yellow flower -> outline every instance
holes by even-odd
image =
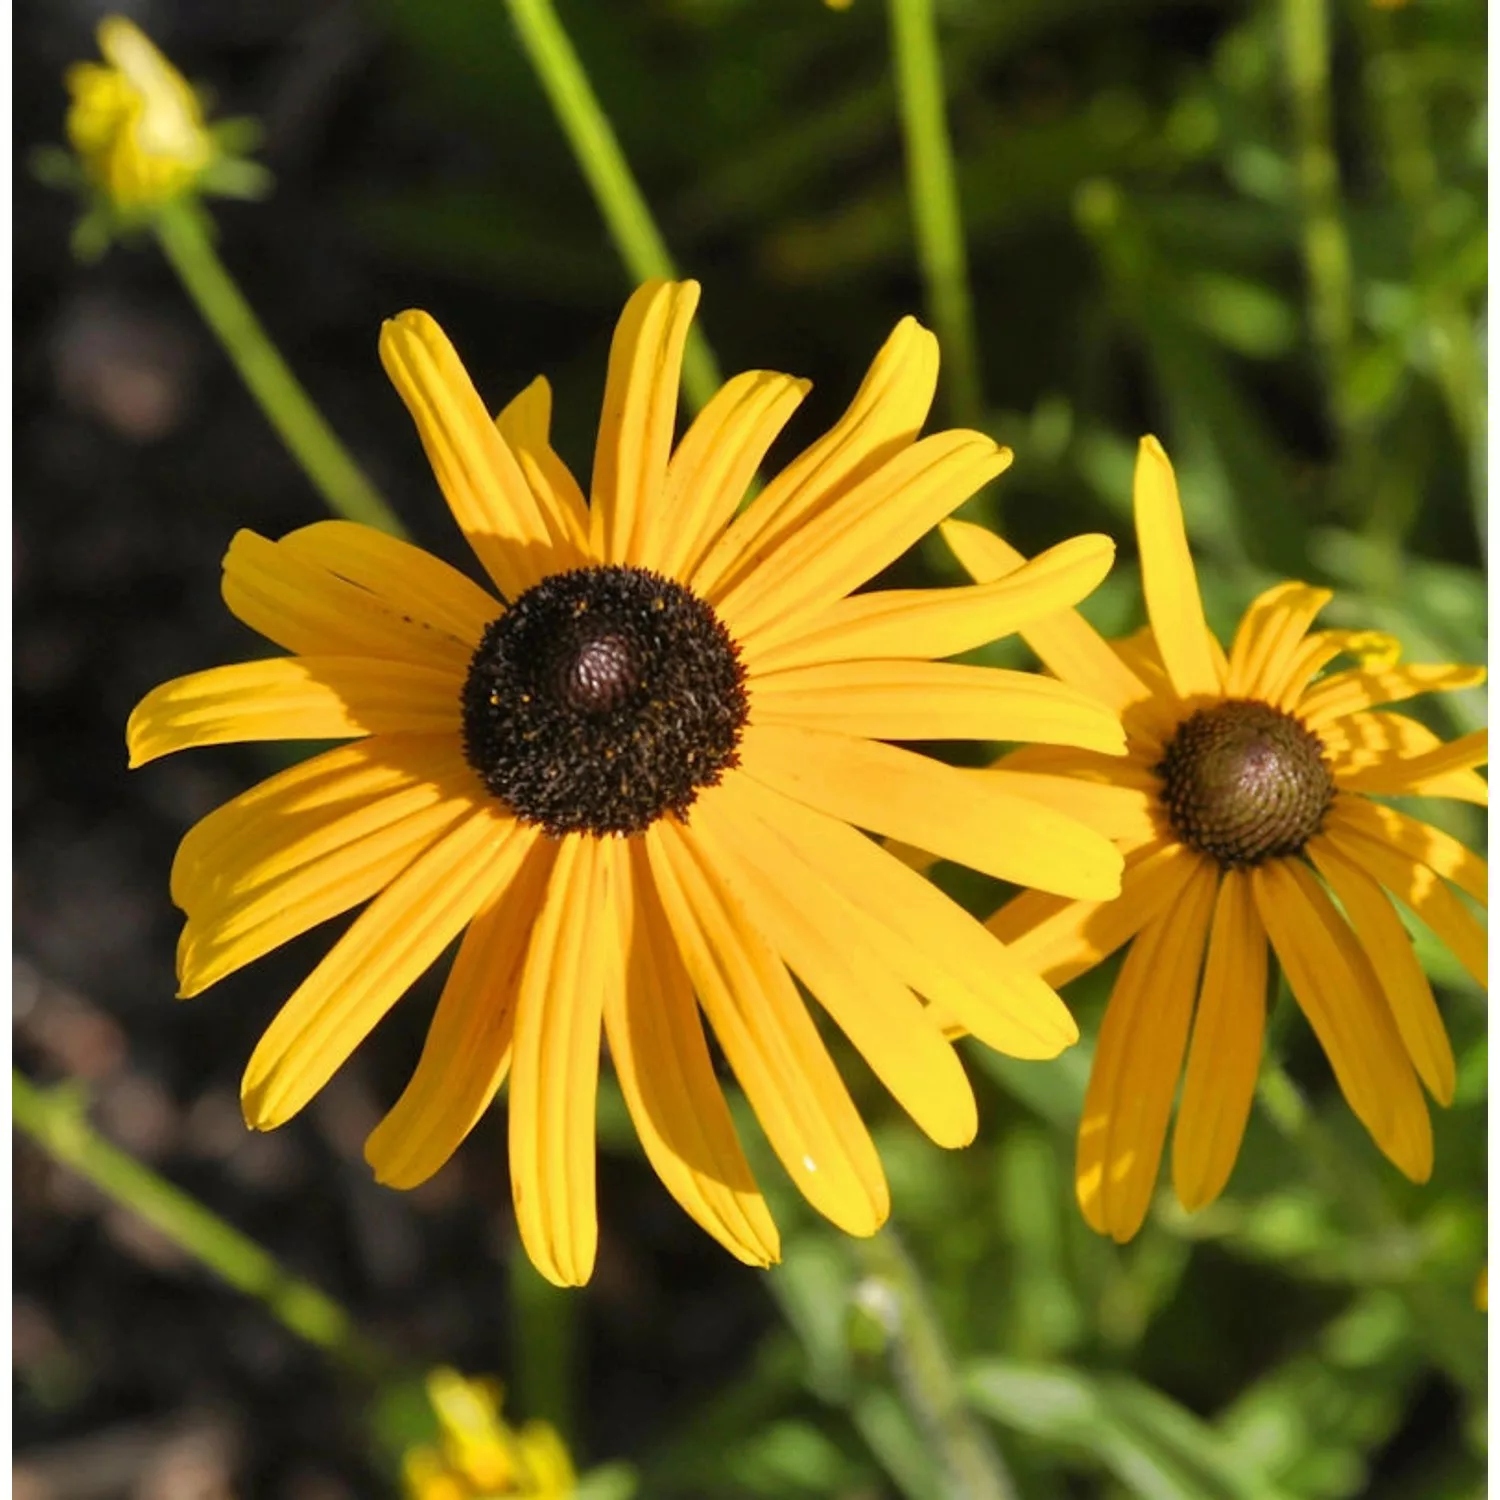
[[[72,99],[65,128],[91,182],[116,209],[128,215],[155,207],[181,194],[213,161],[217,151],[192,88],[140,30],[124,17],[112,16],[101,21],[96,36],[106,64],[79,63],[69,69],[65,80]]]
[[[1308,628],[1332,594],[1297,581],[1265,591],[1246,611],[1227,656],[1205,625],[1173,473],[1164,451],[1149,436],[1140,443],[1134,507],[1150,630],[1110,644],[1072,611],[1021,632],[1059,680],[1100,697],[1122,711],[1130,749],[1123,761],[1080,750],[1020,749],[989,772],[1069,808],[1115,838],[1127,859],[1121,898],[1104,903],[1022,892],[988,923],[1011,951],[1059,986],[1132,940],[1101,1027],[1077,1143],[1076,1190],[1087,1222],[1122,1242],[1135,1234],[1147,1211],[1186,1054],[1171,1162],[1176,1195],[1187,1209],[1200,1208],[1221,1193],[1237,1156],[1258,1073],[1266,1008],[1267,938],[1345,1096],[1382,1151],[1414,1181],[1430,1174],[1433,1138],[1419,1080],[1444,1105],[1454,1093],[1454,1058],[1434,997],[1388,891],[1426,921],[1480,983],[1485,983],[1485,932],[1449,886],[1485,902],[1486,864],[1451,836],[1371,798],[1395,795],[1445,796],[1485,804],[1486,731],[1445,744],[1415,719],[1380,709],[1420,693],[1467,688],[1484,680],[1480,667],[1398,665],[1388,636]],[[978,527],[950,521],[944,534],[973,577],[986,582],[1007,576],[1023,559]],[[1361,664],[1319,675],[1342,654]]]
[[[452,1369],[435,1369],[427,1379],[427,1392],[439,1426],[439,1443],[410,1448],[403,1461],[404,1490],[409,1500],[496,1500],[512,1496],[538,1500],[562,1500],[573,1493],[577,1481],[566,1447],[554,1429],[542,1422],[530,1422],[518,1430],[507,1426],[500,1413],[502,1390],[495,1381],[465,1378]]]
[[[411,412],[447,501],[500,598],[418,549],[350,523],[319,522],[275,542],[241,531],[225,558],[224,598],[234,614],[293,655],[210,670],[158,687],[130,717],[132,764],[189,746],[251,740],[360,738],[274,777],[211,814],[184,838],[171,887],[187,918],[178,953],[182,995],[191,995],[320,922],[375,898],[273,1021],[248,1064],[242,1099],[250,1125],[269,1129],[295,1116],[451,939],[467,928],[411,1083],[366,1146],[380,1181],[410,1188],[441,1168],[508,1078],[510,1167],[521,1239],[542,1273],[561,1285],[585,1282],[595,1259],[594,1117],[601,1025],[647,1157],[688,1214],[746,1263],[775,1261],[779,1240],[737,1140],[699,1019],[700,1004],[781,1162],[811,1203],[849,1233],[873,1234],[889,1210],[879,1158],[791,977],[794,972],[922,1129],[946,1147],[973,1139],[976,1103],[956,1053],[916,996],[939,1003],[987,1045],[1024,1058],[1052,1057],[1078,1034],[1057,995],[960,908],[857,829],[894,837],[1018,884],[1096,900],[1116,894],[1123,861],[1111,841],[1042,801],[884,740],[1039,740],[1120,754],[1119,718],[1092,698],[1038,676],[939,661],[1078,601],[1103,578],[1114,551],[1105,537],[1074,538],[997,585],[852,594],[1009,463],[1010,453],[975,431],[918,436],[936,390],[937,341],[910,317],[896,326],[842,420],[740,509],[747,487],[808,384],[763,370],[731,379],[672,447],[682,351],[699,288],[653,281],[631,296],[613,338],[589,503],[548,442],[550,391],[539,379],[492,421],[448,340],[427,314],[406,312],[382,329],[382,361]]]

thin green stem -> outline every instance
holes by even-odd
[[[209,222],[200,206],[180,201],[164,207],[154,222],[156,236],[178,277],[282,440],[336,515],[404,537],[404,528],[381,496],[361,472],[277,350],[210,243]]]
[[[1016,1490],[997,1449],[964,1400],[958,1370],[917,1266],[894,1231],[888,1227],[873,1237],[850,1241],[864,1274],[880,1295],[864,1299],[866,1307],[883,1308],[882,1320],[890,1343],[893,1374],[899,1394],[937,1454],[946,1475],[952,1500],[1014,1500]]]
[[[86,1120],[82,1091],[70,1084],[43,1090],[13,1069],[12,1111],[15,1125],[47,1153],[152,1226],[233,1287],[258,1299],[290,1332],[329,1353],[358,1373],[374,1374],[386,1363],[385,1355],[358,1332],[346,1310],[320,1290],[285,1270],[267,1251],[177,1187],[98,1135]]]
[[[653,278],[679,279],[676,267],[607,117],[551,0],[506,0],[511,18],[530,62],[550,102],[597,203],[609,233],[630,275],[638,282]],[[682,386],[692,408],[701,409],[723,382],[716,359],[701,331],[691,329],[684,357]]]
[[[926,287],[928,305],[946,360],[950,412],[956,422],[974,426],[982,415],[984,405],[962,220],[945,112],[945,93],[933,0],[890,0],[891,35],[905,143],[907,174],[919,260]]]

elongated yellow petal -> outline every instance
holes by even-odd
[[[1336,825],[1385,843],[1434,871],[1457,886],[1482,906],[1487,906],[1488,871],[1486,861],[1453,836],[1434,826],[1411,817],[1392,807],[1374,803],[1360,797],[1342,797],[1336,803]]]
[[[1324,829],[1340,852],[1360,866],[1425,922],[1450,950],[1480,986],[1488,988],[1488,958],[1486,932],[1432,868],[1382,837],[1374,838],[1345,816],[1345,807],[1336,802]]]
[[[554,845],[533,828],[522,827],[498,852],[500,887],[468,927],[438,1002],[418,1065],[402,1095],[365,1142],[365,1156],[380,1183],[407,1190],[425,1181],[444,1166],[493,1101],[510,1067],[517,998],[529,934],[543,901],[553,861]]]
[[[629,971],[606,985],[604,1018],[610,1051],[626,1102],[649,1161],[675,1199],[700,1226],[745,1264],[766,1266],[780,1259],[779,1235],[743,1153],[705,1039],[692,987],[658,896],[643,841],[633,839],[622,862],[630,882]]]
[[[690,579],[706,552],[733,517],[769,447],[811,387],[809,382],[769,371],[749,371],[731,379],[714,395],[689,427],[668,464],[652,566],[670,577]]]
[[[893,855],[841,821],[813,811],[745,777],[736,777],[722,789],[796,852],[805,865],[841,895],[855,913],[846,936],[848,944],[864,948],[943,1014],[992,1048],[1020,1058],[1051,1058],[1077,1039],[1077,1027],[1056,993],[963,909]]]
[[[1226,696],[1277,702],[1295,652],[1317,614],[1333,598],[1332,592],[1293,581],[1276,585],[1254,600],[1240,621],[1229,655],[1224,690]]]
[[[380,356],[387,373],[410,412],[439,485],[465,537],[506,599],[513,600],[547,573],[581,565],[582,558],[566,538],[566,522],[544,510],[544,498],[532,492],[514,455],[502,438],[449,340],[430,316],[414,309],[385,322],[380,333]]]
[[[1155,919],[1140,933],[1126,958],[1102,1022],[1079,1128],[1075,1188],[1084,1217],[1094,1229],[1124,1244],[1140,1229],[1151,1200],[1186,1045],[1217,883],[1217,872],[1205,864],[1195,869],[1172,912]]]
[[[1184,1208],[1194,1212],[1216,1199],[1227,1183],[1240,1149],[1253,1100],[1261,1059],[1266,1012],[1267,942],[1245,871],[1230,870],[1220,879],[1202,984],[1190,1044],[1172,1146],[1174,1191]]]
[[[1456,798],[1483,806],[1488,806],[1488,783],[1471,768],[1488,762],[1488,730],[1483,728],[1445,743],[1429,730],[1402,715],[1372,713],[1347,716],[1319,733],[1327,747],[1331,729],[1346,729],[1357,721],[1393,721],[1416,726],[1416,734],[1402,728],[1400,738],[1408,749],[1404,755],[1375,748],[1380,740],[1393,738],[1384,724],[1376,724],[1362,740],[1346,740],[1338,753],[1330,752],[1339,788],[1377,795],[1406,795]]]
[[[960,1060],[924,1007],[886,964],[848,936],[859,915],[841,895],[802,861],[795,848],[759,819],[730,786],[723,794],[702,798],[694,810],[693,832],[745,906],[750,918],[834,1020],[900,1104],[936,1143],[950,1148],[969,1144],[977,1129],[977,1108]]]
[[[241,1088],[246,1121],[255,1129],[271,1129],[289,1120],[316,1094],[408,987],[436,958],[492,894],[504,875],[504,863],[494,856],[519,827],[497,803],[473,812],[400,874],[362,914],[280,1010],[252,1054]]]
[[[1151,696],[1148,689],[1129,669],[1110,644],[1082,616],[1071,610],[1063,610],[1030,622],[1019,632],[1055,676],[1121,712]],[[966,570],[980,585],[1015,576],[1027,560],[994,533],[972,523],[950,519],[941,525],[942,536]]]
[[[1173,688],[1181,699],[1221,693],[1222,680],[1210,642],[1172,466],[1159,442],[1149,435],[1141,440],[1135,473],[1134,508],[1144,591],[1151,625]]]
[[[701,292],[698,283],[649,280],[639,287],[626,303],[613,338],[597,438],[592,485],[591,550],[595,556],[609,563],[653,566],[663,491],[672,448],[685,340]]]
[[[1033,968],[1048,983],[1059,986],[1091,968],[1129,941],[1149,922],[1177,901],[1202,859],[1177,841],[1164,844],[1154,840],[1127,853],[1120,897],[1106,902],[1075,901],[1038,891],[1024,891],[996,911],[985,926],[1005,943],[1013,959]]]
[[[1295,998],[1318,1037],[1348,1103],[1384,1154],[1413,1181],[1425,1181],[1432,1168],[1431,1126],[1421,1088],[1371,964],[1312,872],[1295,860],[1271,860],[1249,872],[1257,909]]]
[[[1109,571],[1114,555],[1114,541],[1101,536],[1075,536],[1043,553],[1008,576],[989,583],[957,588],[883,591],[846,597],[809,621],[803,633],[755,656],[754,671],[769,672],[821,662],[840,662],[868,658],[941,658],[958,654],[1010,634],[1023,625],[1074,604],[1091,592]]]
[[[1024,771],[1000,766],[965,773],[973,777],[998,778],[1001,785],[1017,796],[1086,824],[1103,836],[1131,848],[1170,834],[1156,793],[1142,787],[1113,785],[1069,776]]]
[[[502,613],[499,602],[457,569],[419,548],[367,526],[340,520],[317,522],[287,534],[277,543],[282,551],[315,564],[373,594],[393,608],[459,639],[477,643],[488,624]]]
[[[530,1259],[544,1277],[557,1286],[583,1285],[591,1275],[597,1246],[595,1187],[595,1114],[604,994],[610,975],[622,972],[625,960],[618,911],[619,864],[623,851],[614,841],[570,834],[558,842],[555,861],[527,953],[517,1005],[509,1102],[509,1154],[517,1228]]]
[[[1333,891],[1353,927],[1383,989],[1399,1033],[1419,1076],[1440,1104],[1451,1103],[1455,1085],[1455,1060],[1430,984],[1417,959],[1407,931],[1379,883],[1343,855],[1330,839],[1318,835],[1307,845],[1307,853]]]
[[[720,597],[758,568],[763,559],[793,533],[913,441],[925,421],[935,393],[939,352],[934,336],[910,317],[901,320],[876,356],[850,406],[835,426],[774,478],[719,539],[692,576],[694,589],[710,598]]]
[[[1010,466],[1012,454],[981,433],[957,430],[937,434],[910,445],[814,516],[763,557],[761,564],[726,593],[709,595],[731,632],[750,651],[765,650],[802,632],[804,615],[824,609],[890,564],[976,491]]]
[[[462,678],[449,671],[407,663],[360,658],[321,656],[268,659],[214,668],[169,681],[148,693],[132,711],[126,730],[132,768],[186,747],[268,740],[330,740],[374,734],[432,734],[459,730]]]
[[[657,890],[680,953],[716,1035],[771,1144],[797,1187],[815,1208],[848,1234],[872,1235],[889,1214],[889,1193],[876,1150],[784,966],[698,847],[690,831],[669,818],[654,823],[644,837]]]
[[[278,646],[297,654],[398,659],[460,676],[466,672],[479,637],[463,638],[411,614],[290,550],[248,530],[237,532],[225,557],[222,590],[225,603],[235,616]]]
[[[541,498],[550,521],[582,558],[589,555],[589,517],[587,504],[575,477],[550,444],[551,388],[545,377],[538,376],[496,415],[496,427],[516,459],[533,493]]]
[[[1127,744],[1117,715],[1097,700],[1059,681],[1036,674],[979,666],[897,659],[819,663],[751,676],[751,689],[756,722],[795,725],[846,735],[892,740],[967,739],[998,741],[1039,741],[1123,755]]]
[[[1382,670],[1354,670],[1336,674],[1317,684],[1304,695],[1297,710],[1304,722],[1316,732],[1323,726],[1351,713],[1383,704],[1401,701],[1426,692],[1459,690],[1479,685],[1485,680],[1485,669],[1477,666],[1438,665],[1413,665]]]
[[[832,817],[917,846],[1003,879],[1079,897],[1108,899],[1118,894],[1122,859],[1112,843],[1082,823],[1008,792],[1001,780],[967,776],[952,766],[879,742],[776,724],[751,724],[741,741],[742,768],[752,778]]]

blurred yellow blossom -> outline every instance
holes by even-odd
[[[89,180],[119,212],[134,213],[162,204],[190,187],[215,158],[217,147],[206,126],[198,99],[185,79],[135,25],[124,17],[112,16],[101,21],[96,35],[105,63],[81,62],[69,68],[65,79],[71,98],[66,127],[69,141],[79,155]]]
[[[470,1379],[447,1367],[430,1373],[426,1389],[440,1428],[439,1442],[409,1448],[403,1463],[403,1489],[409,1500],[498,1500],[502,1497],[528,1497],[532,1500],[560,1500],[572,1494],[577,1480],[566,1448],[555,1430],[545,1423],[533,1422],[514,1430],[500,1416],[502,1389],[494,1380]]]

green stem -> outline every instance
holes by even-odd
[[[947,363],[950,412],[956,422],[974,426],[983,414],[983,399],[974,316],[951,145],[945,115],[945,95],[933,0],[890,0],[891,33],[906,150],[907,175],[919,259],[930,311]]]
[[[850,1241],[867,1279],[881,1295],[865,1299],[865,1306],[886,1309],[882,1319],[891,1346],[893,1373],[901,1397],[940,1458],[953,1500],[1015,1500],[1015,1487],[990,1437],[965,1404],[958,1371],[919,1271],[894,1230],[889,1227],[874,1236]]]
[[[43,1090],[13,1069],[13,1123],[46,1152],[152,1226],[232,1286],[260,1300],[289,1331],[330,1354],[358,1373],[373,1374],[386,1363],[384,1354],[357,1331],[347,1311],[320,1290],[286,1271],[268,1252],[178,1188],[97,1134],[86,1120],[81,1090],[69,1084]]]
[[[530,62],[550,102],[597,203],[609,233],[630,275],[638,282],[653,278],[680,279],[669,251],[580,60],[550,0],[506,0],[510,15]],[[696,327],[690,331],[683,364],[683,389],[692,408],[701,409],[723,382],[714,355],[703,334]]]
[[[572,1447],[577,1436],[574,1394],[580,1299],[574,1292],[554,1286],[537,1272],[518,1243],[509,1257],[509,1286],[516,1354],[514,1384],[517,1409],[528,1419],[545,1419]]]
[[[154,223],[157,238],[180,280],[282,440],[336,515],[401,536],[406,535],[397,517],[359,469],[275,347],[214,250],[205,214],[196,204],[176,202],[163,207]]]

